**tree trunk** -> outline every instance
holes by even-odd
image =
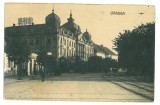
[[[18,79],[16,80],[22,80],[21,76],[22,78],[22,64],[18,64],[17,75],[18,73]]]

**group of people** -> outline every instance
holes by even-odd
[[[41,67],[40,66],[39,71],[40,77],[42,82],[44,82],[45,74],[45,70]],[[33,74],[34,72],[34,77],[36,77],[38,72],[36,68],[36,66],[34,66],[34,70]]]

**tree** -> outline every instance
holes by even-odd
[[[89,70],[87,71],[92,72],[101,72],[102,70],[102,66],[103,62],[102,57],[95,56],[91,56],[88,60],[88,64],[89,68],[88,66]]]
[[[37,55],[38,55],[37,58],[37,62],[42,65],[44,66],[45,65],[45,61],[47,53],[48,52],[41,50],[43,51],[39,51]]]
[[[114,71],[112,72],[117,72],[118,64],[119,63],[115,60],[111,58],[106,58],[104,59],[103,60],[103,70],[105,73],[106,75],[110,70],[111,69]]]
[[[59,67],[60,71],[65,72],[69,72],[67,69],[67,59],[64,57],[60,57],[59,60]]]
[[[153,76],[154,73],[154,54],[155,46],[154,48],[155,38],[155,23],[149,23],[145,24],[141,24],[140,26],[136,27],[132,30],[124,30],[124,33],[119,33],[118,37],[116,37],[113,41],[115,49],[118,53],[118,60],[121,67],[126,68],[128,69],[128,73],[131,75],[140,75],[140,74],[144,76],[152,75]],[[154,78],[152,76],[152,79]]]
[[[8,57],[9,61],[12,61],[17,65],[18,69],[17,71],[18,79],[21,79],[22,73],[23,72],[22,69],[22,65],[24,62],[28,62],[30,53],[30,48],[26,42],[20,39],[16,39],[8,40],[7,38],[6,42],[5,51]]]

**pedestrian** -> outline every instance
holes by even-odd
[[[34,68],[34,75],[35,79],[37,75],[37,71],[35,67]]]
[[[33,70],[34,74],[34,78],[36,78],[37,74],[36,63],[35,61]]]
[[[43,69],[41,67],[40,70],[40,74],[42,82],[44,82],[45,73]]]
[[[11,67],[11,74],[13,74],[13,67]]]

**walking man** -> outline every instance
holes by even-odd
[[[45,73],[43,69],[42,68],[41,66],[40,70],[40,74],[42,82],[44,82]]]

